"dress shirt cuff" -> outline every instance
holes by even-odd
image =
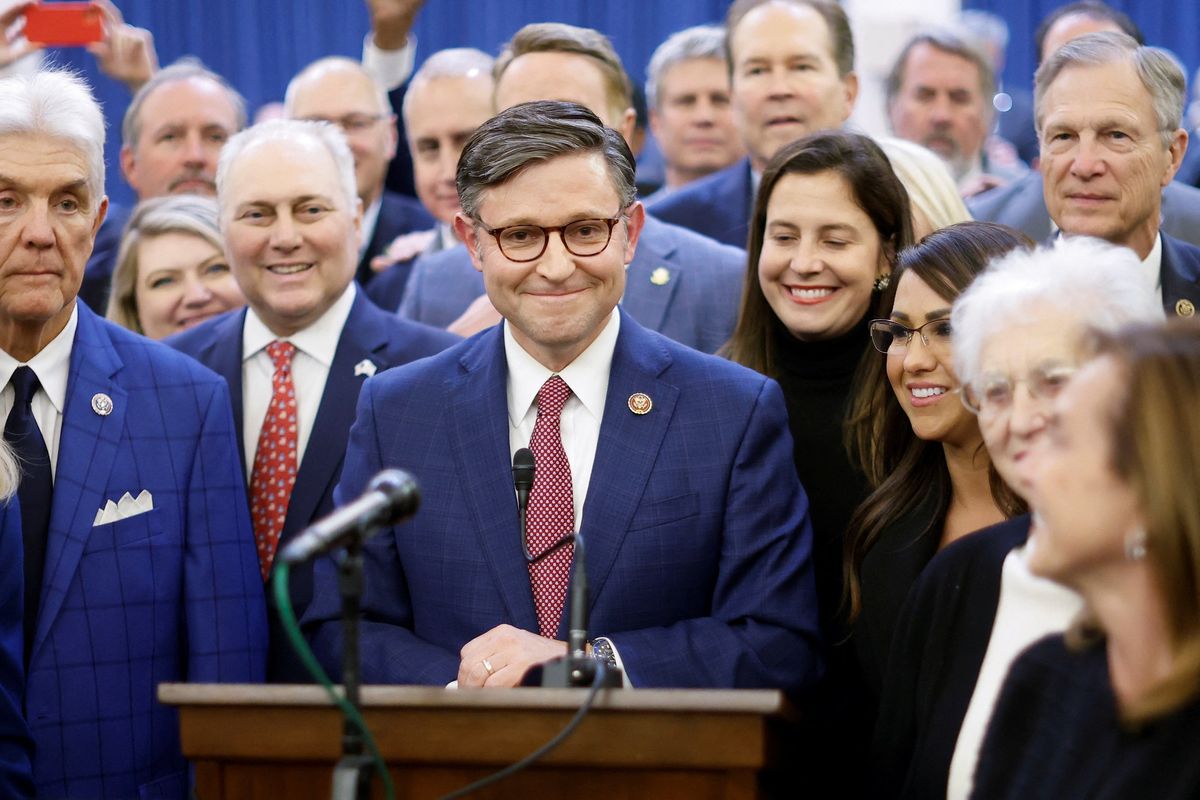
[[[404,46],[397,50],[383,50],[376,46],[373,40],[373,33],[369,32],[364,38],[362,58],[362,65],[372,78],[386,90],[390,92],[401,86],[411,76],[415,63],[416,37],[410,33]]]

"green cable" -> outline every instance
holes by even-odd
[[[315,680],[323,686],[333,702],[361,733],[365,744],[384,785],[385,795],[389,800],[395,800],[395,789],[390,774],[373,737],[358,709],[339,693],[309,647],[302,634],[290,599],[289,584],[290,565],[280,559],[276,564],[272,583],[277,607],[284,628],[293,649]]]

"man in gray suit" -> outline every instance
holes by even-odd
[[[741,249],[723,245],[684,229],[648,217],[634,258],[628,265],[622,308],[643,325],[703,352],[715,352],[728,338],[735,322],[746,258]],[[539,23],[520,29],[496,63],[496,104],[499,111],[526,101],[549,99],[573,101],[585,106],[629,140],[635,120],[629,80],[608,38],[593,30],[554,23]],[[401,315],[431,325],[448,326],[464,336],[499,322],[499,316],[487,301],[481,276],[473,267],[466,249],[460,246],[421,259],[412,270],[400,309]]]

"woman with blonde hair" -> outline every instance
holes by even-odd
[[[971,221],[971,216],[947,167],[940,157],[926,148],[910,141],[892,137],[880,137],[876,140],[887,156],[896,175],[907,190],[912,208],[914,240],[919,241],[932,232],[954,224]]]

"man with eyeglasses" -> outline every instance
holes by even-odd
[[[298,73],[288,85],[285,97],[285,113],[290,118],[332,122],[341,129],[353,154],[358,196],[362,203],[363,218],[356,277],[365,286],[375,274],[370,265],[398,236],[418,230],[433,229],[435,222],[418,201],[384,189],[388,165],[396,152],[398,137],[396,121],[385,92],[358,61],[342,57],[326,57],[313,62]]]
[[[336,498],[342,503],[358,496],[381,467],[409,470],[422,485],[422,505],[412,520],[368,541],[362,629],[363,677],[366,682],[501,687],[517,685],[529,667],[565,654],[573,545],[552,549],[578,530],[587,541],[591,651],[622,669],[635,687],[777,687],[796,692],[812,685],[820,670],[807,500],[795,474],[783,395],[774,381],[720,358],[699,353],[645,328],[618,306],[646,218],[634,186],[634,159],[622,136],[581,105],[556,100],[517,104],[483,124],[465,144],[456,179],[462,206],[454,225],[504,322],[443,353],[370,379],[364,387]],[[318,562],[305,630],[325,667],[338,672],[340,644],[337,574],[331,561]],[[536,464],[523,541],[511,468],[516,450],[531,448]]]

